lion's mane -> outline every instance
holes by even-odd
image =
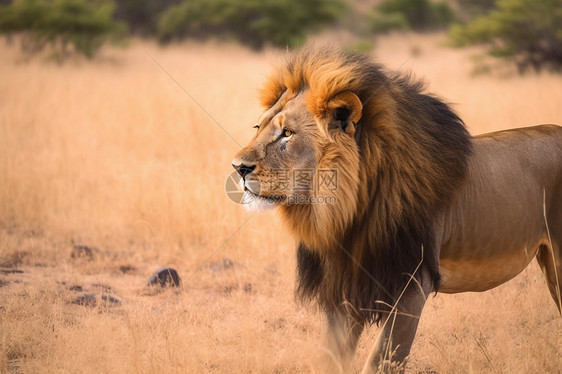
[[[327,102],[340,92],[350,91],[356,94],[364,106],[355,137],[357,148],[344,135],[332,139],[332,148],[318,160],[318,168],[338,169],[336,195],[338,199],[336,206],[328,204],[281,206],[281,215],[300,241],[297,254],[297,279],[296,294],[302,301],[315,300],[321,308],[329,312],[348,302],[352,305],[358,319],[363,322],[378,322],[389,304],[393,304],[421,260],[428,271],[437,291],[440,277],[438,253],[433,235],[438,214],[447,208],[466,175],[468,158],[471,152],[471,139],[462,121],[449,106],[435,96],[425,93],[424,85],[406,75],[386,72],[363,55],[325,48],[305,48],[290,55],[287,61],[276,69],[262,92],[262,103],[267,109],[273,105],[284,91],[297,92],[308,89],[307,102],[308,110],[319,118],[325,115]]]

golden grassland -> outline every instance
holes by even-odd
[[[25,61],[14,46],[0,43],[0,263],[0,372],[45,373],[231,372],[264,373],[323,372],[326,356],[321,344],[325,320],[318,312],[297,305],[293,300],[294,243],[273,213],[252,214],[229,200],[223,191],[232,156],[255,132],[251,127],[260,112],[256,94],[271,65],[280,60],[280,52],[253,53],[234,46],[177,45],[162,49],[150,43],[133,41],[127,50],[106,49],[93,63],[76,59],[61,66],[41,59]],[[421,373],[517,373],[560,372],[562,365],[562,323],[536,262],[511,282],[483,294],[438,295],[428,299],[407,370]],[[471,76],[473,52],[443,48],[443,37],[401,35],[381,39],[372,55],[392,71],[411,72],[427,81],[431,90],[453,104],[473,134],[543,123],[562,123],[562,76],[543,73],[520,77],[503,67],[487,75]],[[181,289],[158,289],[145,286],[152,271],[165,265],[176,267],[184,281]],[[80,294],[113,295],[121,304],[99,303],[93,308],[72,303]],[[361,339],[354,367],[361,368],[378,331],[372,326]],[[93,259],[71,257],[72,242],[100,248]]]

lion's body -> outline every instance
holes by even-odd
[[[301,300],[315,301],[328,316],[331,349],[343,362],[352,354],[364,325],[382,321],[383,329],[379,343],[369,359],[374,368],[386,358],[402,362],[408,355],[426,297],[432,292],[482,291],[497,286],[521,272],[536,255],[546,274],[552,296],[559,305],[559,283],[554,263],[561,274],[562,220],[562,127],[546,126],[471,137],[458,116],[444,103],[434,96],[424,93],[423,85],[403,76],[390,76],[363,56],[324,49],[305,49],[293,55],[268,81],[262,97],[266,110],[258,122],[258,131],[251,143],[236,155],[233,164],[243,178],[247,194],[260,204],[278,207],[282,217],[299,242],[297,254],[297,294]],[[317,175],[326,170],[337,171],[337,187],[328,188]],[[315,176],[303,191],[300,173],[304,170]],[[336,204],[311,203],[310,197],[331,197]]]
[[[440,263],[441,282],[439,292],[485,291],[509,280],[521,272],[536,255],[540,249],[550,248],[547,223],[555,249],[559,254],[562,241],[562,128],[557,126],[538,126],[483,135],[475,138],[466,181],[459,191],[450,208],[444,216]]]

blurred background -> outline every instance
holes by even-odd
[[[323,0],[300,1],[296,0],[160,0],[1,0],[0,31],[9,37],[15,34],[20,36],[21,49],[31,54],[49,47],[59,61],[76,52],[92,58],[105,42],[123,42],[128,37],[150,38],[164,44],[186,39],[197,40],[217,40],[230,43],[235,42],[257,50],[269,46],[290,48],[302,45],[312,35],[328,31],[339,42],[345,41],[352,48],[369,52],[373,47],[373,36],[397,30],[409,30],[423,33],[448,30],[450,44],[456,46],[486,44],[490,55],[509,59],[516,63],[520,70],[548,68],[560,71],[562,64],[562,28],[561,2],[557,0],[534,1],[530,0]]]
[[[18,373],[187,373],[319,373],[330,360],[321,347],[325,320],[313,307],[304,308],[293,300],[295,244],[273,211],[255,214],[232,202],[224,192],[233,156],[253,135],[261,110],[256,96],[273,66],[282,62],[287,51],[309,42],[326,43],[367,54],[387,67],[388,74],[410,74],[425,81],[429,90],[453,106],[473,134],[543,123],[562,123],[562,0],[371,0],[157,0],[0,0],[0,291],[0,372]],[[440,295],[428,299],[408,368],[414,373],[559,373],[562,366],[562,322],[535,261],[524,273],[501,287],[482,294]],[[175,267],[183,281],[180,287],[147,287],[149,276],[162,266]],[[359,371],[379,332],[374,326],[362,336],[354,366]]]

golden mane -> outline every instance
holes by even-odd
[[[366,56],[327,48],[306,48],[292,54],[270,77],[261,93],[261,101],[265,108],[273,106],[285,91],[294,94],[307,89],[307,109],[319,119],[327,115],[327,104],[338,93],[349,91],[358,96],[364,108],[353,140],[344,133],[334,137],[318,161],[318,168],[338,169],[337,205],[319,204],[281,206],[281,215],[299,239],[297,293],[301,299],[316,299],[322,308],[331,310],[349,301],[358,312],[358,319],[380,320],[381,301],[392,304],[407,280],[407,274],[411,274],[422,258],[433,279],[437,291],[439,280],[438,260],[432,235],[435,215],[447,207],[466,175],[467,161],[471,148],[471,139],[461,119],[442,101],[425,93],[423,85],[407,76],[386,74],[380,65],[371,63]]]

